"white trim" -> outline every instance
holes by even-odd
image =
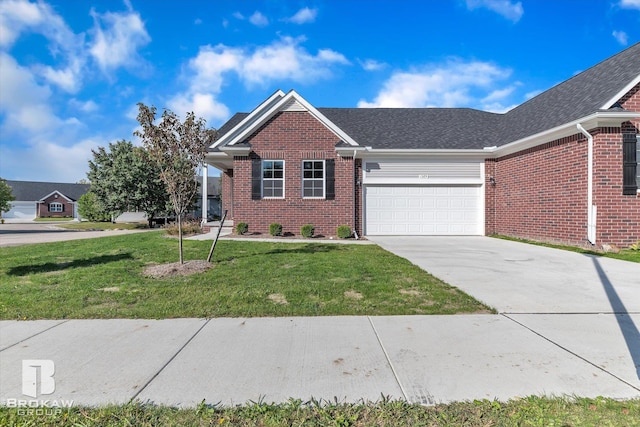
[[[64,208],[62,203],[60,202],[53,201],[48,203],[48,212],[60,213],[64,212]],[[56,210],[53,210],[53,205],[56,205]],[[57,209],[59,206],[59,210]]]
[[[625,95],[635,86],[640,83],[640,74],[635,78],[620,91],[612,98],[605,103],[600,109],[605,110],[610,108],[621,98]]]
[[[591,129],[599,127],[620,127],[621,123],[636,118],[640,118],[640,112],[617,112],[597,112],[585,117],[521,139],[509,143],[496,148],[489,148],[486,151],[494,155],[487,158],[500,157],[511,154],[549,142],[578,133],[575,128],[579,123],[586,129]]]
[[[261,159],[261,199],[274,199],[276,200],[281,199],[285,199],[285,176],[286,178],[285,171],[285,159]],[[281,179],[279,178],[267,178],[268,180],[273,181],[282,180],[282,197],[274,196],[264,196],[264,180],[265,182],[264,173],[264,162],[282,162],[282,171],[283,175]]]
[[[247,127],[252,126],[252,122],[274,103],[286,95],[282,90],[278,89],[275,93],[268,98],[259,105],[246,117],[237,125],[209,147],[212,148],[227,145],[227,140],[235,139],[236,135]]]
[[[64,194],[57,190],[56,190],[52,192],[39,200],[39,202],[43,202],[48,198],[53,195],[57,193],[68,201],[71,202],[73,202],[74,201],[70,199],[64,195]]]
[[[301,162],[301,181],[302,199],[314,199],[318,200],[326,199],[326,161],[323,159],[303,159]],[[304,196],[304,184],[305,180],[314,181],[320,180],[316,178],[304,178],[304,171],[305,173],[304,164],[306,162],[322,162],[323,167],[322,172],[323,172],[322,183],[322,190],[323,194],[321,197],[313,196]]]
[[[286,110],[292,100],[297,102],[300,106],[308,111],[312,116],[318,120],[328,129],[335,134],[338,138],[352,146],[359,146],[354,140],[297,93],[293,89],[285,95],[280,91],[277,92],[268,100],[264,102],[248,116],[231,130],[210,147],[212,148],[226,146],[230,146],[242,142],[257,129],[264,124],[276,114],[282,110]]]

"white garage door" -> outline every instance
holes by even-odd
[[[12,201],[11,204],[11,209],[7,212],[3,212],[2,215],[3,218],[12,219],[34,219],[36,216],[36,202],[32,201]]]
[[[375,235],[483,235],[482,219],[481,186],[477,185],[458,185],[454,186],[365,186],[365,234]]]

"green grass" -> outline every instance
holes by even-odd
[[[69,217],[39,217],[32,220],[35,222],[62,222],[71,221],[75,218]]]
[[[633,262],[640,263],[640,250],[636,250],[628,249],[622,250],[618,253],[605,253],[577,247],[547,243],[499,235],[492,235],[491,237],[530,244],[546,247],[570,251],[590,255],[594,255],[623,260]]]
[[[87,231],[92,230],[103,230],[126,229],[145,229],[149,226],[145,223],[122,223],[100,222],[75,222],[70,224],[61,224],[56,226],[67,229],[76,230],[83,230]]]
[[[249,241],[219,241],[213,260],[215,266],[206,272],[185,277],[154,279],[142,275],[145,266],[177,261],[177,241],[159,232],[151,232],[56,243],[0,248],[0,319],[131,318],[223,317],[358,315],[444,314],[487,312],[491,310],[471,297],[435,278],[409,262],[374,245],[358,245],[303,243],[273,243]],[[186,240],[184,251],[186,260],[206,259],[211,242]]]
[[[586,399],[528,397],[503,403],[487,400],[446,404],[427,407],[398,401],[382,400],[377,403],[354,404],[292,400],[282,404],[269,404],[261,402],[232,407],[221,407],[201,405],[193,409],[181,409],[135,403],[126,405],[91,408],[74,408],[49,415],[21,415],[16,408],[0,408],[0,425],[51,426],[158,426],[162,425],[201,426],[392,426],[603,426],[627,427],[640,425],[640,399],[621,401],[603,398]]]

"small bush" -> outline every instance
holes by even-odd
[[[182,229],[183,235],[190,235],[203,233],[199,221],[183,221],[182,224]],[[176,236],[179,234],[178,226],[177,222],[173,222],[162,227],[167,235]],[[141,228],[147,228],[147,224],[140,224]]]
[[[301,227],[301,235],[306,238],[310,238],[314,236],[315,228],[313,224],[306,224]]]
[[[242,235],[247,233],[249,228],[248,224],[245,222],[241,222],[237,224],[235,228],[236,232],[238,235]]]
[[[338,237],[343,239],[350,238],[352,235],[352,231],[350,226],[348,225],[341,225],[337,227],[337,235]]]
[[[281,236],[282,234],[282,225],[278,223],[271,223],[269,227],[269,231],[270,235],[275,236]]]

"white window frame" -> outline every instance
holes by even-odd
[[[312,160],[303,160],[301,166],[301,172],[302,182],[301,186],[302,196],[303,199],[326,199],[326,163],[324,159],[322,160],[314,159]],[[322,178],[305,178],[304,175],[305,170],[304,165],[307,162],[322,162]],[[305,196],[304,192],[305,190],[304,185],[305,181],[319,181],[322,180],[322,196]],[[315,170],[312,166],[312,171]]]
[[[285,199],[285,160],[275,160],[263,159],[262,162],[261,174],[262,192],[262,197],[265,199]],[[264,178],[265,169],[265,165],[267,162],[271,162],[275,163],[278,162],[282,163],[282,178]],[[265,181],[282,181],[282,196],[265,196]]]
[[[49,204],[49,212],[60,213],[64,212],[63,211],[63,207],[62,203],[58,202],[52,202],[50,203]]]

